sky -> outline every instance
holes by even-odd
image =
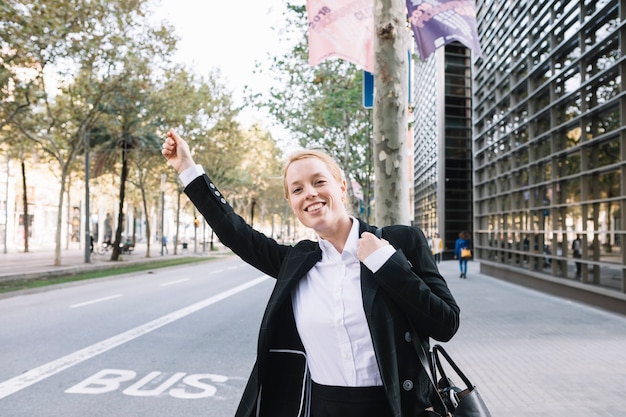
[[[269,52],[276,52],[279,45],[278,35],[271,28],[282,25],[282,14],[285,8],[284,0],[251,0],[235,1],[229,0],[220,2],[201,0],[157,0],[155,18],[159,20],[165,19],[174,26],[176,35],[180,38],[179,49],[176,58],[185,63],[197,73],[201,75],[207,74],[212,68],[220,68],[223,80],[232,93],[236,104],[242,104],[244,85],[250,85],[254,91],[261,91],[268,86],[270,80],[253,74],[255,61],[265,60]],[[240,120],[246,126],[258,120],[263,122],[268,127],[267,116],[251,110],[245,110]]]

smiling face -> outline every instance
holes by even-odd
[[[294,160],[288,164],[284,172],[285,189],[288,201],[294,213],[302,224],[315,230],[321,237],[325,238],[336,233],[346,221],[350,224],[350,219],[342,200],[346,190],[346,182],[332,173],[327,163],[315,156],[306,156],[301,159]]]

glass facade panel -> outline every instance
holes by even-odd
[[[626,293],[626,257],[622,249],[626,186],[622,181],[626,170],[626,101],[622,77],[626,37],[621,26],[626,4],[623,0],[544,1],[530,0],[515,2],[515,7],[506,7],[500,2],[477,0],[479,34],[484,56],[473,61],[474,87],[473,113],[475,228],[476,258],[495,268],[500,264],[519,269],[520,273],[545,275]],[[581,258],[574,257],[573,242],[577,237],[581,239]]]

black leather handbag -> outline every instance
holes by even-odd
[[[476,388],[460,369],[441,345],[433,346],[431,354],[432,360],[429,362],[423,349],[418,349],[418,355],[420,360],[433,384],[436,393],[435,398],[437,412],[431,412],[431,416],[474,417],[491,417],[490,412]],[[462,381],[465,387],[459,387],[447,376],[444,365],[444,360]]]

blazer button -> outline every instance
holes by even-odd
[[[409,331],[407,331],[404,336],[406,342],[410,342],[412,341],[412,337]]]
[[[403,383],[403,388],[405,391],[409,391],[412,390],[413,386],[413,382],[410,380],[405,380]]]
[[[209,184],[212,189],[215,189],[217,187],[212,183]]]

